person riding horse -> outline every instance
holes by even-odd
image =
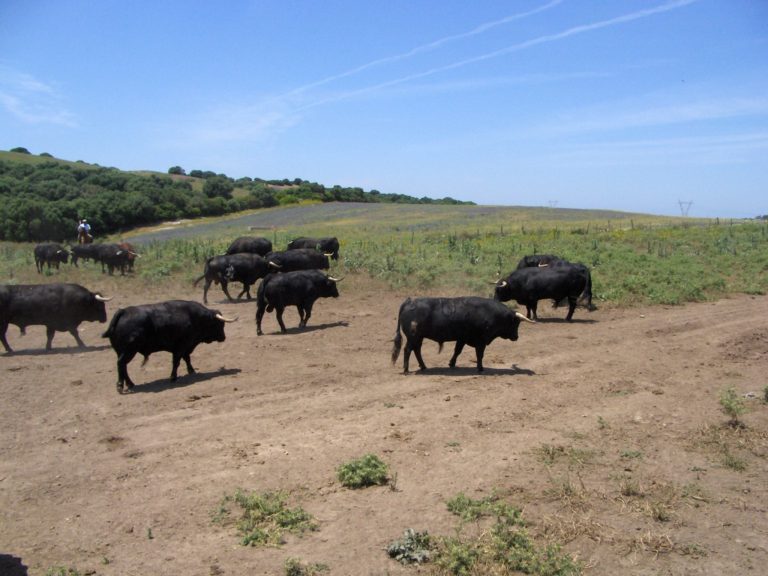
[[[78,244],[87,244],[92,243],[93,239],[92,235],[90,233],[91,228],[86,219],[82,219],[79,223],[77,230]]]

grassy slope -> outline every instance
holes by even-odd
[[[200,274],[206,257],[222,253],[233,238],[243,235],[267,236],[279,250],[293,237],[300,235],[336,235],[341,241],[342,259],[333,266],[334,275],[362,274],[414,293],[490,295],[489,282],[512,271],[521,256],[533,253],[554,253],[586,264],[593,269],[593,289],[599,303],[626,305],[645,303],[671,304],[710,299],[737,292],[760,294],[768,292],[768,226],[758,222],[726,222],[660,217],[616,212],[523,207],[443,206],[335,203],[293,206],[254,211],[234,216],[177,223],[127,233],[122,237],[139,245],[143,256],[137,267],[137,282],[190,282]],[[1,244],[0,278],[6,281],[36,281],[31,245]],[[59,277],[100,278],[100,273],[93,265],[86,270],[58,272]]]

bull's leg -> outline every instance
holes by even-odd
[[[572,321],[572,317],[574,313],[577,303],[578,297],[569,296],[568,298],[569,308],[566,318],[567,321]]]
[[[221,285],[222,289],[227,297],[230,301],[233,301],[233,299],[229,293],[228,290],[227,285],[228,287],[228,282],[226,279],[222,278],[220,282],[221,282]]]
[[[261,324],[265,311],[266,305],[260,301],[257,305],[256,319],[257,329],[257,335],[263,335]]]
[[[11,353],[13,351],[9,345],[6,338],[6,334],[8,323],[4,322],[0,327],[0,340],[5,348],[6,352]]]
[[[527,314],[528,319],[533,320],[537,320],[537,307],[538,301],[535,300],[526,304]]]
[[[283,321],[283,313],[285,309],[284,306],[277,306],[275,307],[276,315],[277,319],[281,329],[282,334],[287,332],[287,330]]]
[[[55,333],[55,329],[53,327],[47,326],[46,329],[46,334],[47,338],[46,345],[46,350],[51,350],[52,346],[52,341],[54,337]]]
[[[75,339],[79,347],[84,348],[85,344],[79,336],[77,327],[74,327],[69,330],[69,332]]]
[[[464,341],[457,340],[455,347],[454,352],[449,362],[449,368],[455,368],[456,362],[458,357],[462,351],[465,345]]]
[[[306,327],[308,321],[311,316],[313,304],[309,303],[303,307],[304,312],[304,316],[300,326]],[[297,306],[299,309],[301,314],[302,306]]]
[[[483,360],[485,345],[481,344],[477,344],[476,348],[477,368],[478,372],[482,372],[484,370],[482,362]]]
[[[412,346],[410,340],[406,339],[406,343],[404,348],[403,365],[403,374],[409,374],[409,365],[410,355],[412,351]]]
[[[203,299],[205,304],[207,304],[208,303],[207,298],[207,294],[212,282],[212,280],[208,278],[205,279],[204,288],[204,294]]]
[[[118,376],[117,387],[118,393],[122,393],[124,387],[130,391],[135,385],[128,374],[127,365],[134,357],[136,353],[135,351],[129,351],[118,354],[117,366]]]
[[[182,358],[182,354],[173,351],[172,356],[172,369],[170,377],[170,382],[175,382],[178,377],[178,369],[180,362]]]
[[[195,374],[196,372],[191,363],[191,353],[187,353],[182,356],[185,362],[188,374]]]
[[[415,341],[413,345],[413,351],[416,358],[418,362],[419,366],[422,371],[426,370],[427,368],[422,358],[421,351],[422,344],[424,339],[420,339]]]

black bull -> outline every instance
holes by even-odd
[[[222,289],[229,300],[233,300],[227,288],[229,282],[235,281],[243,283],[243,290],[237,295],[238,300],[244,294],[251,300],[250,288],[257,280],[266,276],[271,269],[277,269],[276,265],[272,264],[257,254],[247,253],[238,253],[238,254],[215,256],[206,261],[203,275],[194,281],[195,287],[201,280],[205,279],[203,301],[207,304],[207,293],[212,283],[221,284]]]
[[[295,249],[283,251],[275,251],[268,254],[265,258],[269,261],[278,266],[281,272],[290,272],[299,270],[322,269],[326,270],[330,268],[330,261],[328,255],[316,251],[312,249]]]
[[[261,323],[265,312],[275,310],[277,319],[283,334],[287,331],[282,318],[286,306],[296,306],[300,317],[300,328],[306,327],[308,321],[311,316],[313,305],[318,298],[332,297],[337,298],[339,294],[336,284],[340,279],[333,278],[318,270],[303,270],[271,275],[265,278],[260,285],[257,294],[257,310],[256,315],[257,335],[262,335]]]
[[[34,249],[34,255],[37,272],[42,273],[45,264],[49,270],[53,266],[58,269],[60,264],[68,262],[69,253],[62,245],[54,243],[37,244]]]
[[[106,322],[106,310],[105,303],[111,299],[92,292],[77,284],[54,283],[39,285],[8,285],[0,286],[0,339],[7,352],[13,352],[6,339],[6,333],[9,323],[18,326],[23,334],[28,325],[45,325],[47,335],[46,349],[51,350],[52,341],[56,331],[69,332],[75,339],[79,347],[85,346],[78,334],[78,325],[84,321]]]
[[[511,300],[517,300],[518,304],[526,306],[528,318],[536,320],[538,300],[551,299],[557,302],[567,298],[569,307],[566,320],[571,321],[577,304],[580,298],[584,299],[589,310],[595,309],[592,303],[591,280],[591,275],[586,265],[565,263],[550,267],[526,267],[515,270],[505,279],[496,282],[494,299],[503,302]]]
[[[218,310],[210,310],[198,302],[174,300],[153,304],[132,306],[116,311],[103,337],[108,338],[117,355],[117,390],[122,393],[124,386],[129,390],[135,386],[128,374],[127,366],[137,353],[143,355],[145,363],[151,353],[162,351],[170,352],[172,356],[172,369],[170,380],[176,381],[180,361],[184,359],[189,375],[194,373],[190,356],[199,343],[221,342],[225,341],[224,324],[235,320],[224,318]]]
[[[456,341],[454,352],[449,362],[449,367],[454,368],[458,357],[466,344],[476,349],[477,371],[483,372],[483,359],[485,348],[497,337],[514,341],[518,340],[518,330],[521,320],[529,321],[520,314],[496,301],[480,297],[426,298],[405,299],[400,308],[392,353],[392,363],[397,362],[402,344],[402,332],[406,338],[403,366],[403,373],[408,373],[410,353],[414,353],[422,371],[427,369],[421,354],[421,346],[425,338],[438,342],[441,350],[444,342]]]
[[[306,249],[311,249],[328,255],[334,260],[338,260],[340,247],[338,239],[335,237],[313,238],[307,237],[300,237],[290,241],[287,246],[287,250]]]
[[[225,254],[230,255],[240,253],[251,253],[263,256],[272,251],[273,247],[272,243],[268,238],[258,237],[243,236],[235,239],[226,250]]]

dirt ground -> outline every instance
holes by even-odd
[[[540,323],[521,326],[518,342],[496,340],[486,352],[484,375],[476,373],[473,349],[465,349],[454,371],[447,368],[452,346],[424,345],[427,373],[405,376],[389,362],[397,312],[404,297],[360,276],[340,284],[341,298],[318,301],[308,329],[298,332],[295,309],[285,312],[290,334],[280,336],[274,314],[265,317],[265,336],[256,337],[253,302],[227,303],[217,286],[212,288],[209,305],[240,320],[227,326],[227,342],[200,346],[191,358],[199,373],[169,384],[170,355],[156,353],[142,369],[139,357],[128,368],[138,387],[130,396],[116,393],[115,355],[101,336],[107,325],[83,323],[80,330],[88,349],[78,350],[69,334],[57,334],[52,352],[44,353],[44,329],[32,326],[22,338],[12,325],[8,337],[17,354],[0,356],[0,573],[43,575],[50,566],[74,567],[86,575],[282,575],[286,558],[325,564],[333,575],[425,574],[428,567],[405,567],[388,558],[384,549],[409,527],[435,535],[454,535],[459,521],[447,511],[445,501],[462,492],[475,499],[496,493],[520,508],[539,542],[556,541],[585,565],[585,574],[765,574],[768,563],[768,407],[762,400],[768,364],[768,296],[736,296],[716,302],[671,307],[577,310],[573,324],[562,321],[566,311],[540,306]],[[223,497],[238,490],[282,490],[318,520],[319,531],[288,537],[280,548],[243,547],[234,526],[211,520]],[[368,453],[379,455],[391,468],[392,485],[356,490],[342,488],[335,476],[337,466]],[[201,291],[124,290],[107,306],[110,317],[118,307],[179,297],[201,301]],[[720,392],[731,385],[746,399],[745,429],[728,427],[719,403]]]

